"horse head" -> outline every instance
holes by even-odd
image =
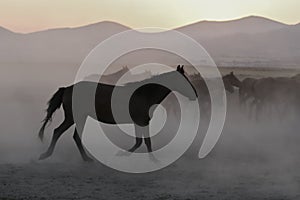
[[[179,73],[181,78],[183,79],[173,79],[176,81],[176,85],[180,85],[179,86],[178,88],[177,86],[175,90],[185,96],[191,100],[196,100],[198,96],[195,88],[191,82],[187,77],[184,70],[184,66],[182,65],[183,66],[178,65],[176,71],[175,71],[177,75]],[[190,87],[187,88],[187,85],[188,83]]]
[[[230,81],[226,79],[223,78],[223,81],[226,92],[227,91],[230,93],[234,93],[234,88]]]
[[[227,82],[231,84],[231,85],[236,87],[240,87],[241,83],[241,81],[235,76],[233,72],[229,72],[231,73],[224,76],[223,75],[223,79],[224,83]]]

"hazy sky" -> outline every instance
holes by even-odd
[[[38,30],[61,27],[71,27],[84,25],[105,20],[114,21],[134,28],[153,27],[172,28],[202,20],[223,20],[234,19],[250,15],[256,15],[266,17],[290,24],[295,24],[300,22],[300,0],[0,0],[0,25],[11,30],[18,32],[32,32]]]

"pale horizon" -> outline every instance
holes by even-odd
[[[37,32],[41,31],[45,31],[54,29],[69,28],[75,28],[87,26],[103,22],[109,22],[118,24],[134,29],[134,28],[138,29],[141,27],[131,27],[128,25],[119,23],[119,22],[108,20],[102,20],[104,21],[100,21],[92,22],[87,24],[83,24],[72,26],[51,27],[44,29],[39,29],[27,32],[16,31],[6,27],[0,25],[0,27],[4,28],[12,32],[24,34]],[[238,20],[249,17],[260,17],[274,21],[280,23],[288,25],[295,25],[300,24],[300,22],[296,23],[289,24],[284,22],[279,21],[275,19],[268,18],[263,16],[253,15],[247,15],[249,16],[244,16],[236,18],[221,20],[215,20],[205,19],[197,21],[184,24],[177,26],[167,28],[165,27],[154,27],[153,25],[153,28],[172,29],[174,29],[182,27],[196,23],[201,22],[207,21],[210,22],[227,22],[231,21]],[[150,27],[145,27],[148,28],[152,28]]]
[[[0,26],[12,31],[22,33],[27,33],[56,28],[78,27],[105,21],[109,21],[121,24],[131,28],[158,27],[167,29],[171,29],[202,21],[226,21],[238,19],[250,16],[257,16],[291,25],[300,23],[300,15],[298,11],[300,7],[300,1],[294,0],[288,0],[284,1],[278,0],[266,0],[262,1],[256,0],[246,0],[242,2],[235,0],[225,0],[221,1],[215,0],[192,0],[183,2],[174,0],[167,0],[163,1],[155,0],[148,2],[135,0],[103,1],[97,1],[69,0],[61,1],[55,0],[45,3],[45,1],[29,0],[25,2],[17,0],[2,0],[0,3]]]

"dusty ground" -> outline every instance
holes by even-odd
[[[158,200],[171,199],[243,199],[300,199],[300,178],[299,167],[287,166],[283,168],[276,167],[276,163],[272,164],[266,164],[259,162],[247,162],[243,161],[231,163],[226,160],[222,160],[217,163],[212,159],[208,158],[204,160],[190,161],[186,159],[182,159],[171,166],[157,172],[145,174],[127,174],[115,171],[97,163],[88,164],[84,163],[45,163],[36,162],[28,164],[2,164],[0,167],[0,199],[100,199],[154,199]]]

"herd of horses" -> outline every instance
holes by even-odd
[[[291,77],[270,77],[257,79],[255,78],[246,78],[240,82],[239,87],[239,100],[241,105],[248,105],[248,107],[256,112],[256,119],[263,111],[274,112],[268,114],[276,114],[281,117],[284,117],[288,113],[292,111],[297,111],[297,105],[300,99],[300,95],[299,91],[300,87],[300,75],[298,74]]]
[[[81,142],[81,136],[87,117],[89,116],[103,123],[110,124],[133,124],[135,128],[135,143],[127,152],[133,152],[142,145],[143,140],[150,155],[152,151],[151,138],[149,134],[149,124],[152,117],[149,111],[152,107],[161,104],[170,93],[177,92],[191,100],[198,100],[200,108],[208,111],[210,107],[210,98],[209,91],[204,80],[199,74],[187,75],[183,66],[178,65],[176,70],[158,75],[148,77],[150,73],[146,74],[138,75],[144,79],[118,85],[114,84],[126,73],[130,73],[127,67],[123,67],[120,71],[110,75],[103,76],[99,79],[91,81],[88,76],[87,79],[67,87],[61,87],[52,97],[49,101],[46,115],[39,133],[40,140],[43,140],[44,130],[47,124],[51,119],[54,112],[62,106],[64,111],[64,120],[60,126],[55,129],[52,138],[50,145],[45,153],[41,154],[40,159],[45,159],[52,155],[56,144],[61,135],[75,123],[75,128],[73,138],[84,161],[93,161],[87,154]],[[281,112],[286,109],[278,109],[284,106],[291,105],[299,100],[300,75],[296,75],[292,77],[264,78],[257,79],[251,78],[246,78],[241,81],[232,72],[222,77],[225,90],[231,94],[238,90],[239,101],[241,106],[247,106],[251,110],[255,110],[257,115],[264,107],[273,106]],[[176,86],[169,88],[164,86],[166,83],[176,80]],[[112,99],[115,90],[118,95],[113,106]],[[80,109],[74,118],[73,111],[74,106]],[[73,94],[76,89],[78,99],[74,98]],[[94,103],[93,105],[88,98],[92,98]],[[116,120],[115,113],[120,113]],[[189,84],[189,88],[185,87]]]
[[[223,80],[226,91],[230,93],[234,93],[236,87],[238,95],[238,100],[240,107],[244,113],[248,114],[249,117],[258,120],[261,115],[265,112],[269,115],[274,115],[280,118],[286,117],[288,113],[289,114],[294,113],[299,113],[299,109],[298,105],[300,100],[300,74],[295,75],[290,77],[275,77],[253,78],[248,77],[241,80],[232,72],[230,74],[223,76]],[[200,77],[197,73],[192,81],[196,88],[199,95],[200,108],[202,105],[204,113],[207,112],[210,107],[210,98],[209,93],[204,80]]]

